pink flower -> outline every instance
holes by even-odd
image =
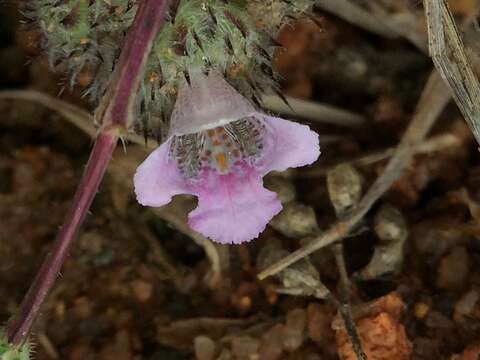
[[[262,178],[271,171],[280,171],[313,163],[320,154],[318,135],[305,126],[256,111],[249,101],[241,95],[219,75],[212,72],[208,75],[198,72],[190,74],[190,83],[181,84],[171,120],[169,138],[140,165],[134,177],[135,192],[139,203],[146,206],[159,207],[169,203],[175,194],[193,194],[199,197],[198,207],[189,214],[189,225],[195,230],[217,242],[238,244],[258,237],[272,217],[281,211],[282,206],[275,193],[264,188]]]

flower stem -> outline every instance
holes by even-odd
[[[7,335],[9,343],[15,346],[24,343],[44,301],[53,286],[83,223],[114,152],[118,139],[125,134],[134,117],[133,108],[140,85],[144,77],[145,67],[154,40],[165,19],[165,15],[168,7],[168,0],[143,0],[139,5],[135,19],[127,34],[118,63],[112,76],[108,89],[95,113],[96,118],[102,126],[93,148],[81,181],[78,187],[71,207],[65,218],[64,223],[53,244],[53,248],[46,258],[22,302],[19,312],[7,325]]]

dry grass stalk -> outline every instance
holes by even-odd
[[[466,55],[463,43],[451,13],[445,0],[424,0],[424,4],[428,29],[428,34],[429,52],[438,71],[442,77],[449,85],[452,91],[454,99],[472,131],[478,143],[480,144],[480,84]]]
[[[295,176],[301,178],[314,178],[323,177],[335,167],[342,164],[345,165],[350,165],[358,167],[366,167],[379,162],[386,160],[395,154],[396,147],[390,147],[383,150],[376,152],[360,156],[351,160],[340,162],[327,167],[313,167],[309,169],[305,169],[301,171],[295,172]],[[462,140],[460,137],[449,132],[447,132],[433,136],[418,145],[414,147],[415,155],[427,155],[433,153],[460,146],[462,144]]]
[[[58,113],[75,126],[93,138],[97,135],[97,130],[94,125],[93,116],[86,110],[76,105],[67,102],[63,100],[35,90],[4,90],[0,92],[0,100],[3,99],[22,100],[35,102],[44,106],[49,109]],[[130,142],[141,145],[149,149],[155,149],[158,145],[152,141],[146,144],[144,138],[135,134],[129,134],[128,139]]]
[[[346,127],[356,127],[365,125],[366,119],[361,115],[354,113],[329,105],[307,100],[286,96],[285,99],[288,103],[288,106],[279,96],[273,95],[266,95],[262,97],[262,104],[272,112],[291,116],[298,117],[316,122],[336,125]]]
[[[308,255],[320,249],[339,241],[349,234],[352,229],[360,222],[371,207],[390,187],[401,175],[410,162],[415,152],[415,147],[421,143],[450,99],[446,86],[436,71],[433,71],[424,89],[415,114],[400,142],[394,154],[389,161],[383,173],[379,176],[359,203],[346,217],[338,221],[326,231],[312,240],[307,244],[264,270],[258,274],[258,279],[264,279],[279,272]]]
[[[323,10],[327,11],[343,19],[348,22],[366,30],[384,37],[391,38],[395,38],[399,36],[387,23],[376,17],[366,10],[355,4],[349,0],[318,0],[315,5]]]
[[[365,9],[351,0],[318,0],[316,6],[321,9],[335,15],[344,20],[358,27],[367,31],[389,39],[400,38],[404,38],[411,42],[416,47],[423,52],[427,52],[425,41],[422,36],[418,33],[415,23],[415,14],[405,13],[396,16],[390,15],[383,9],[381,5],[371,1],[372,11]]]

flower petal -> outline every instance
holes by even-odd
[[[245,167],[227,175],[222,175],[212,172],[204,174],[202,188],[198,191],[199,201],[198,207],[189,214],[189,224],[192,228],[215,241],[225,244],[230,243],[237,244],[255,239],[264,230],[270,219],[281,211],[282,207],[275,193],[267,190],[263,187],[261,175],[253,169]]]
[[[187,187],[184,179],[179,172],[175,163],[169,156],[169,152],[171,141],[171,137],[148,156],[146,160],[138,167],[134,177],[134,185],[137,201],[144,206],[150,206],[157,207],[165,205],[171,201],[172,196],[184,193],[188,193]]]
[[[190,81],[188,84],[185,80],[180,84],[177,98],[170,122],[171,126],[170,131],[170,135],[180,135],[193,133],[225,125],[233,121],[246,117],[256,111],[250,102],[233,88],[222,76],[212,71],[207,75],[200,71],[192,71],[190,74]]]
[[[320,154],[319,137],[317,133],[313,131],[307,126],[279,118],[267,116],[257,113],[256,117],[262,116],[269,132],[265,137],[265,144],[263,160],[260,166],[265,174],[271,171],[283,171],[288,168],[308,165],[316,161]]]

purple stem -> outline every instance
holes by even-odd
[[[32,324],[45,298],[52,287],[57,277],[82,224],[98,189],[100,183],[117,143],[117,136],[111,133],[100,134],[97,138],[83,176],[76,193],[74,199],[63,226],[58,234],[52,250],[47,256],[34,281],[25,297],[18,315],[9,325],[7,333],[9,342],[13,344],[21,344],[28,334]]]
[[[145,72],[145,65],[152,47],[153,41],[164,21],[168,5],[168,0],[143,0],[140,4],[134,21],[128,32],[120,57],[113,74],[109,88],[96,112],[96,116],[102,125],[101,130],[96,140],[81,181],[78,187],[71,207],[65,218],[64,223],[54,242],[53,248],[46,258],[22,302],[20,310],[16,316],[7,324],[7,340],[13,345],[20,345],[25,341],[44,301],[53,286],[83,223],[101,182],[116,146],[119,137],[126,132],[133,119],[132,107],[135,102],[137,93]]]

